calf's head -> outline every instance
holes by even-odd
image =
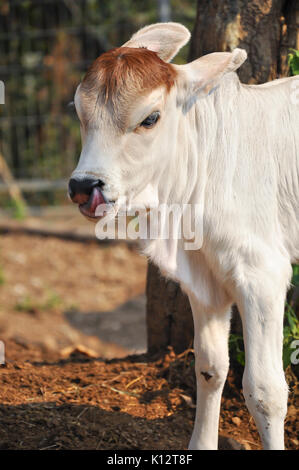
[[[78,204],[82,213],[90,218],[96,218],[96,207],[102,203],[116,203],[121,200],[132,208],[137,203],[147,206],[159,203],[160,178],[177,151],[179,130],[181,119],[185,119],[199,96],[206,96],[215,88],[224,74],[239,67],[246,57],[246,53],[239,49],[229,53],[218,53],[210,54],[185,65],[178,66],[168,63],[189,39],[191,33],[183,26],[176,23],[162,23],[145,27],[138,32],[122,47],[113,49],[103,54],[92,63],[75,94],[75,104],[80,123],[82,142],[82,151],[78,165],[71,177],[69,184],[69,194],[73,201]]]

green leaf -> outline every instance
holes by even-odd
[[[244,351],[239,351],[241,352],[238,352],[236,356],[237,360],[240,365],[245,366],[245,355]]]
[[[294,265],[293,267],[293,271],[292,284],[295,286],[299,285],[299,265]]]
[[[299,75],[299,52],[298,50],[290,49],[294,52],[289,54],[288,55],[288,63],[290,70],[291,75]]]

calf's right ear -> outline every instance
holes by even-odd
[[[183,73],[184,88],[187,88],[188,95],[194,99],[198,96],[202,96],[207,95],[212,92],[214,88],[216,88],[222,78],[226,73],[235,71],[240,67],[247,58],[247,54],[245,50],[237,48],[231,52],[218,52],[209,54],[201,57],[190,63],[178,67]]]

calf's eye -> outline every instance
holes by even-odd
[[[140,125],[141,126],[146,128],[150,128],[154,126],[158,120],[160,116],[160,112],[159,111],[155,111],[146,118]]]

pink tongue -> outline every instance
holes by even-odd
[[[87,203],[83,204],[82,203],[79,207],[82,213],[86,215],[91,217],[95,217],[96,208],[100,205],[102,204],[106,204],[106,202],[99,188],[95,187],[92,192],[90,197]]]

